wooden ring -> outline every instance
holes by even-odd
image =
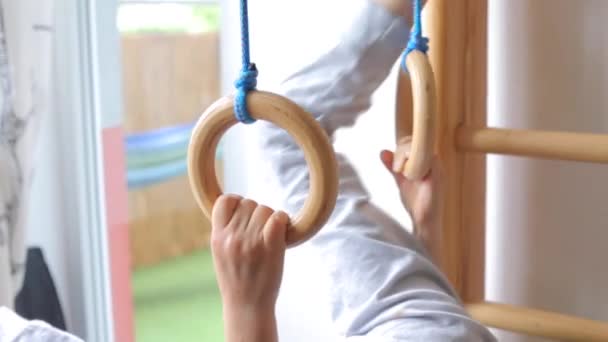
[[[396,113],[396,133],[397,143],[403,142],[407,137],[411,136],[411,152],[408,160],[401,172],[407,178],[413,180],[419,180],[425,177],[431,168],[433,159],[434,151],[436,116],[436,93],[434,75],[427,55],[415,49],[406,56],[407,73],[401,70],[397,88]]]
[[[326,133],[312,116],[287,98],[269,92],[253,91],[247,95],[247,106],[254,119],[269,121],[286,130],[302,149],[309,168],[309,195],[299,213],[291,218],[290,226],[287,233],[286,242],[290,247],[305,241],[314,235],[327,221],[336,203],[338,190],[338,171],[334,150]],[[220,139],[230,127],[238,123],[234,115],[234,97],[225,97],[215,102],[202,116],[193,131],[188,152],[188,169],[191,188],[199,206],[207,217],[211,219],[213,205],[222,193],[215,171],[215,153]]]

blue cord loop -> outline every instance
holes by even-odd
[[[406,61],[407,55],[411,52],[415,50],[420,51],[426,54],[429,48],[428,46],[429,40],[427,37],[423,37],[422,32],[422,24],[421,15],[422,9],[421,0],[412,0],[413,4],[414,24],[410,34],[409,40],[406,48],[402,56],[402,66],[403,70],[407,71]]]
[[[257,85],[257,81],[258,71],[254,63],[251,63],[250,58],[249,26],[248,19],[248,9],[247,0],[241,0],[240,3],[241,34],[242,56],[242,67],[240,77],[235,82],[235,86],[237,90],[234,109],[235,117],[241,122],[247,124],[255,122],[248,111],[246,101],[248,92],[255,89]]]
[[[236,118],[241,122],[246,124],[250,124],[256,121],[252,118],[247,109],[246,100],[248,92],[255,89],[257,85],[257,81],[258,71],[255,64],[251,64],[245,69],[241,70],[241,75],[235,82],[235,86],[237,89],[235,100],[235,106],[234,110]]]

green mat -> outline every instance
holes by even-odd
[[[132,280],[135,306],[136,336],[136,342],[191,342],[195,341],[214,342],[223,342],[223,331],[221,311],[221,298],[216,283],[210,251],[201,251],[194,254],[174,259],[152,267],[147,267],[136,270],[132,276]]]

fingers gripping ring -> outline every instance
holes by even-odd
[[[336,203],[338,188],[338,173],[334,150],[328,137],[325,132],[312,116],[291,101],[281,96],[267,92],[251,91],[247,97],[247,106],[254,119],[269,121],[286,130],[303,150],[309,169],[309,195],[299,213],[292,218],[286,239],[288,245],[293,246],[303,242],[313,236],[327,221]],[[234,97],[225,97],[215,102],[203,115],[193,131],[188,153],[188,168],[191,187],[198,204],[207,217],[211,218],[212,209],[221,192],[215,171],[215,152],[220,139],[229,128],[238,122],[234,116]]]
[[[436,92],[433,72],[430,64],[427,55],[415,49],[406,56],[407,73],[401,71],[397,88],[396,131],[397,144],[411,136],[411,152],[407,162],[401,171],[406,178],[413,180],[420,180],[427,175],[431,167],[434,151],[436,116]]]

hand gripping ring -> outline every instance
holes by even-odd
[[[335,206],[338,190],[338,170],[334,151],[331,143],[325,132],[314,118],[293,102],[281,96],[269,92],[251,91],[247,97],[247,106],[254,119],[269,121],[286,130],[302,149],[309,168],[309,195],[299,213],[292,217],[286,238],[287,245],[292,246],[302,243],[318,232],[328,219]],[[188,170],[191,187],[198,204],[207,217],[211,218],[213,205],[222,193],[215,172],[215,154],[220,139],[229,128],[238,122],[234,115],[234,97],[225,97],[215,102],[203,115],[194,129],[188,151]]]
[[[406,64],[408,72],[400,72],[397,90],[396,113],[396,133],[397,143],[403,142],[407,137],[411,136],[412,141],[410,157],[401,172],[407,178],[413,180],[419,180],[425,177],[431,168],[434,152],[434,148],[436,117],[436,92],[433,72],[427,55],[419,51],[415,50],[409,53],[406,58]]]

